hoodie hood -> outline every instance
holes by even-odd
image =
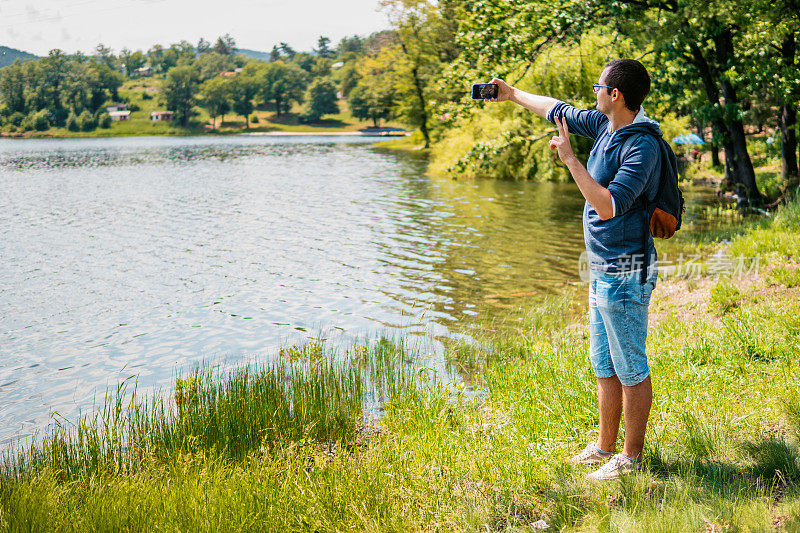
[[[641,133],[649,133],[660,138],[662,134],[660,123],[646,116],[644,109],[641,105],[640,108],[631,124],[624,126],[613,132],[610,132],[610,122],[607,127],[612,136],[609,142],[609,147],[615,141],[622,142],[631,135]]]

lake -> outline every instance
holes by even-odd
[[[459,181],[427,176],[425,159],[417,154],[384,150],[371,145],[377,138],[304,136],[282,137],[229,137],[0,140],[0,228],[0,406],[0,443],[31,435],[57,413],[70,421],[102,400],[106,389],[135,374],[141,387],[171,387],[176,375],[204,362],[239,363],[276,353],[279,347],[323,336],[347,343],[388,332],[438,337],[467,331],[474,318],[488,311],[500,313],[538,295],[553,293],[578,280],[578,258],[583,248],[581,228],[582,197],[574,184]]]

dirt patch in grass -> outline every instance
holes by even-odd
[[[694,321],[702,318],[717,322],[722,316],[709,308],[712,289],[717,285],[719,279],[715,277],[702,277],[687,279],[674,278],[665,280],[659,279],[653,295],[649,318],[649,326],[655,326],[667,318],[678,317],[685,321]],[[800,263],[782,263],[778,265],[766,265],[760,271],[732,279],[731,283],[742,292],[742,301],[768,300],[779,306],[781,302],[796,301],[800,298],[800,286],[788,287],[771,280],[769,274],[773,269],[780,268],[785,269],[800,268]]]

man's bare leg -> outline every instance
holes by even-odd
[[[622,394],[625,428],[623,455],[633,459],[641,459],[647,422],[653,399],[651,379],[649,375],[645,380],[635,386],[627,387],[622,387]],[[602,427],[602,416],[601,418],[601,429]]]
[[[617,376],[613,376],[609,378],[597,378],[598,389],[599,433],[597,445],[602,451],[615,451],[621,416],[623,403],[623,395],[622,386]]]

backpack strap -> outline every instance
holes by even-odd
[[[644,207],[644,212],[648,219],[646,222],[646,230],[643,234],[642,249],[643,260],[641,274],[641,283],[644,284],[647,278],[649,267],[649,258],[648,237],[650,233],[649,222],[649,207],[652,203],[647,196],[646,187],[638,198]],[[619,165],[622,166],[624,159],[628,156],[634,142],[639,139],[642,135],[646,135],[646,133],[632,134],[625,139],[621,148],[620,147]]]

